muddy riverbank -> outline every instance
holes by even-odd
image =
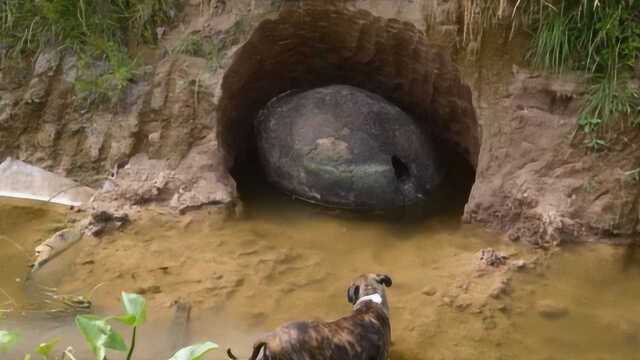
[[[640,230],[640,189],[633,175],[640,164],[637,142],[640,131],[631,129],[605,152],[595,154],[585,150],[583,134],[576,131],[577,114],[585,88],[580,75],[548,77],[526,68],[527,34],[500,27],[461,40],[459,29],[468,29],[469,10],[456,2],[366,0],[339,2],[319,0],[285,2],[238,0],[210,2],[211,8],[200,2],[186,1],[175,26],[167,29],[157,48],[140,49],[144,66],[117,106],[86,109],[72,91],[77,74],[74,54],[46,49],[22,66],[10,62],[0,67],[0,159],[10,156],[67,176],[101,191],[90,207],[126,211],[157,205],[180,213],[210,205],[234,206],[240,197],[236,184],[242,180],[231,175],[232,166],[248,162],[245,156],[255,144],[250,127],[256,114],[271,98],[285,91],[334,84],[356,85],[390,100],[436,134],[439,157],[476,171],[463,219],[509,233],[511,240],[545,245],[566,241],[629,242]],[[192,37],[201,45],[218,45],[220,52],[214,66],[204,58],[181,54],[174,48]]]

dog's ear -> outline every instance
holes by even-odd
[[[355,285],[351,285],[348,289],[347,294],[348,302],[352,304],[355,304],[357,300],[357,298],[359,291],[359,286]]]
[[[384,285],[387,287],[391,287],[392,285],[392,280],[388,275],[384,274],[377,274],[376,279],[376,281],[380,284]]]

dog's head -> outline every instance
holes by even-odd
[[[392,280],[388,275],[384,274],[369,273],[358,276],[349,287],[347,292],[347,296],[349,303],[353,304],[355,310],[358,306],[360,300],[366,297],[372,301],[378,302],[378,298],[374,296],[379,294],[379,300],[381,305],[388,314],[388,304],[386,296],[385,288],[392,286]]]

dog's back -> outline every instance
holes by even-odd
[[[347,290],[347,299],[353,306],[351,314],[332,322],[304,321],[291,322],[262,337],[255,342],[250,360],[387,360],[389,351],[391,333],[389,315],[389,309],[385,293],[385,287],[391,287],[392,279],[386,274],[369,273],[358,276]],[[228,354],[231,359],[236,359],[229,349]]]
[[[255,359],[270,360],[325,360],[329,359],[340,360],[354,359],[371,360],[386,360],[390,341],[390,323],[387,315],[377,304],[369,303],[359,308],[350,315],[332,322],[302,321],[292,322],[284,325],[272,333],[268,334],[256,342],[255,347],[263,347],[261,357]]]

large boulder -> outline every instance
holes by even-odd
[[[273,99],[261,112],[256,121],[257,142],[261,161],[269,181],[284,191],[303,200],[328,206],[358,209],[379,209],[399,207],[427,199],[429,195],[441,178],[432,144],[428,135],[403,111],[379,96],[358,88],[342,85],[333,85],[306,91],[288,92]]]

